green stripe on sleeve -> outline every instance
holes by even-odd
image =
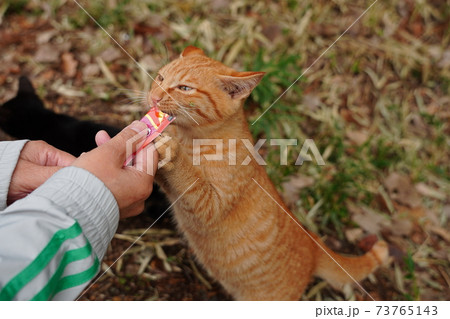
[[[61,246],[66,240],[74,238],[78,236],[83,232],[79,224],[76,222],[68,228],[57,231],[46,246],[32,262],[24,269],[7,283],[0,292],[0,301],[8,300],[12,300],[19,291],[24,287],[42,271],[46,267],[56,254]]]
[[[98,272],[100,263],[97,257],[95,257],[94,264],[88,269],[82,272],[77,274],[71,275],[61,278],[61,279],[52,296],[52,297],[61,291],[67,289],[81,285],[93,279]]]
[[[75,249],[65,252],[65,253],[57,269],[51,278],[43,289],[34,296],[31,300],[35,301],[37,300],[41,301],[50,299],[50,296],[53,296],[57,286],[65,269],[69,263],[87,258],[91,256],[92,251],[92,247],[88,241],[87,244],[83,247]]]

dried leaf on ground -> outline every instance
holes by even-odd
[[[365,130],[348,130],[346,131],[346,135],[355,145],[359,146],[363,144],[368,140],[369,136],[368,132]]]
[[[53,63],[58,61],[60,53],[57,47],[53,45],[49,44],[45,44],[40,46],[34,56],[35,61],[39,63]]]
[[[377,234],[384,228],[389,226],[389,222],[386,218],[367,207],[357,207],[353,205],[349,205],[349,210],[351,213],[351,219],[356,223],[363,229],[369,233],[373,234]]]
[[[418,196],[417,192],[412,183],[411,179],[407,176],[399,174],[400,173],[393,172],[385,179],[384,184],[391,198],[399,203],[413,208],[421,205],[421,201],[420,196]]]
[[[314,178],[304,175],[299,174],[297,175],[292,175],[286,182],[282,183],[283,191],[282,196],[284,201],[289,207],[293,207],[300,197],[299,193],[301,189],[314,185]]]
[[[68,77],[73,77],[76,75],[77,71],[78,61],[76,61],[72,53],[66,52],[62,54],[61,59],[61,67],[64,74]]]
[[[113,61],[121,57],[122,56],[122,52],[117,48],[115,46],[111,46],[109,47],[101,53],[99,57],[105,62],[108,63]]]
[[[440,190],[433,188],[422,182],[417,184],[416,183],[415,187],[418,192],[424,196],[437,199],[440,200],[445,200],[448,196]]]

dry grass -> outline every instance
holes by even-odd
[[[390,265],[365,283],[374,297],[382,299],[448,299],[450,282],[449,265],[450,170],[449,137],[450,98],[449,1],[379,0],[369,12],[344,35],[266,115],[252,127],[255,137],[296,138],[301,142],[306,138],[313,138],[327,164],[323,168],[308,162],[301,167],[276,165],[278,149],[267,147],[265,153],[269,161],[268,172],[287,198],[298,217],[311,228],[326,236],[329,244],[345,252],[353,252],[356,244],[363,250],[369,234],[375,233],[389,242],[394,259]],[[208,55],[238,69],[251,69],[269,72],[247,105],[250,124],[373,2],[369,1],[240,1],[218,0],[100,1],[80,1],[151,75],[189,43],[202,47]],[[145,106],[128,102],[135,94],[117,88],[143,91],[151,81],[71,0],[49,1],[34,0],[21,7],[16,2],[8,1],[2,5],[1,55],[4,62],[0,67],[0,99],[11,97],[17,73],[25,71],[32,75],[40,93],[54,110],[121,126],[141,116]],[[305,294],[305,300],[367,298],[356,291],[339,294],[316,280]],[[150,264],[148,249],[155,250],[155,258],[163,259],[166,272],[177,266],[177,259],[158,254],[154,243],[146,244],[145,237],[135,254],[145,252],[143,262]],[[69,76],[61,66],[60,55],[63,51],[71,53],[77,63],[75,75]],[[59,53],[52,59],[39,58],[37,52],[46,46]],[[300,146],[290,152],[292,164],[300,150]],[[130,234],[118,234],[118,240],[131,240]],[[137,270],[145,275],[148,270],[143,266]],[[30,39],[31,43],[20,42],[21,37]]]

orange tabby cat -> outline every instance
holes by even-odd
[[[312,275],[320,276],[337,288],[352,281],[348,274],[357,280],[362,280],[387,258],[387,248],[385,242],[378,242],[366,255],[359,257],[343,257],[326,248],[317,236],[302,229],[284,204],[264,169],[253,159],[245,166],[245,160],[249,153],[242,139],[253,141],[242,108],[243,102],[263,77],[264,72],[238,72],[204,55],[201,49],[190,46],[183,51],[180,57],[162,68],[149,93],[149,102],[177,118],[165,133],[172,139],[163,144],[156,143],[161,159],[167,159],[166,150],[170,147],[170,162],[157,172],[156,179],[174,206],[174,213],[177,224],[200,262],[224,287],[237,300],[299,300]],[[201,146],[201,165],[194,165],[193,160],[193,139],[223,139],[223,159],[206,161],[204,155],[217,154],[216,146]],[[349,273],[344,273],[337,263]]]

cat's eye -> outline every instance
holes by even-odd
[[[178,89],[182,90],[183,91],[189,91],[193,89],[194,88],[188,87],[190,86],[181,85],[177,87],[179,88]]]
[[[157,81],[162,82],[164,79],[159,73],[156,78]]]

